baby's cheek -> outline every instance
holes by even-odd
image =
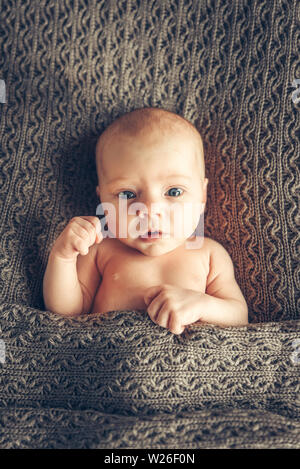
[[[192,218],[193,220],[193,229],[194,231],[197,227],[198,229],[198,231],[202,229],[201,228],[203,224],[203,216],[205,205],[201,203],[194,205]]]
[[[115,236],[116,236],[117,230],[116,220],[116,216],[114,214],[112,209],[106,216],[106,220],[108,227],[109,231]]]
[[[186,239],[193,234],[197,226],[200,219],[200,210],[194,207],[192,203],[187,203],[178,207],[178,210],[173,210],[171,218],[171,224],[174,238],[181,238]]]
[[[123,213],[123,214],[116,211],[116,216],[109,215],[111,216],[106,217],[110,231],[118,238],[124,239],[135,238],[139,235],[139,225],[136,227],[137,223],[134,223],[134,217],[129,216]]]

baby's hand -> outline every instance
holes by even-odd
[[[66,260],[75,260],[79,254],[84,255],[88,254],[89,248],[96,243],[100,243],[103,239],[103,236],[101,232],[101,223],[97,216],[83,216],[81,217],[75,217],[70,220],[68,224],[56,240],[53,246],[52,251],[54,255]]]
[[[174,334],[181,334],[184,330],[186,326],[195,322],[200,319],[201,311],[201,300],[203,293],[192,290],[182,288],[172,285],[164,285],[154,286],[147,289],[144,300],[147,307],[147,311],[152,321],[161,326],[167,328]]]

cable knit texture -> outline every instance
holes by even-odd
[[[198,0],[139,1],[117,0],[6,0],[0,3],[0,79],[6,82],[6,100],[0,103],[0,338],[5,344],[5,360],[0,361],[0,447],[196,447],[299,447],[299,366],[295,339],[299,338],[300,299],[299,294],[299,94],[294,81],[300,78],[300,9],[298,0]],[[251,327],[222,329],[215,326],[194,328],[179,338],[153,324],[144,312],[112,312],[109,317],[66,320],[44,311],[42,281],[52,243],[73,216],[95,214],[97,204],[94,153],[96,138],[115,118],[130,110],[147,106],[169,109],[194,122],[203,136],[209,185],[204,234],[222,243],[233,259],[236,277],[248,303]]]
[[[179,337],[154,324],[144,311],[115,311],[103,316],[91,315],[68,321],[53,314],[11,305],[2,305],[1,335],[6,343],[6,354],[1,376],[0,441],[2,447],[19,448],[91,448],[184,448],[270,448],[299,447],[300,417],[300,385],[299,380],[300,350],[294,347],[299,331],[300,321],[257,324],[239,328],[222,328],[215,326],[193,326]]]

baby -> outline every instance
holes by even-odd
[[[216,324],[222,326],[240,326],[248,324],[248,308],[242,293],[235,279],[233,263],[227,251],[217,242],[199,233],[200,220],[203,219],[207,190],[202,139],[196,128],[185,119],[171,112],[155,108],[147,108],[133,111],[117,119],[101,134],[96,147],[96,165],[98,177],[97,194],[105,211],[108,231],[102,231],[98,216],[84,216],[72,218],[55,242],[50,253],[43,281],[44,304],[47,309],[63,316],[73,317],[86,313],[103,313],[115,310],[146,310],[152,321],[176,334],[181,334],[186,326],[196,322]],[[189,209],[187,217],[185,208]]]

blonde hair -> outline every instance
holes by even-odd
[[[141,108],[132,111],[121,116],[111,123],[99,137],[96,146],[96,164],[98,179],[100,181],[101,167],[101,162],[105,147],[112,137],[119,133],[125,134],[130,136],[143,135],[143,133],[159,129],[162,135],[167,135],[173,132],[182,132],[184,129],[190,136],[196,140],[196,156],[202,178],[204,178],[205,173],[204,150],[201,136],[195,126],[186,119],[170,111],[158,108]]]

